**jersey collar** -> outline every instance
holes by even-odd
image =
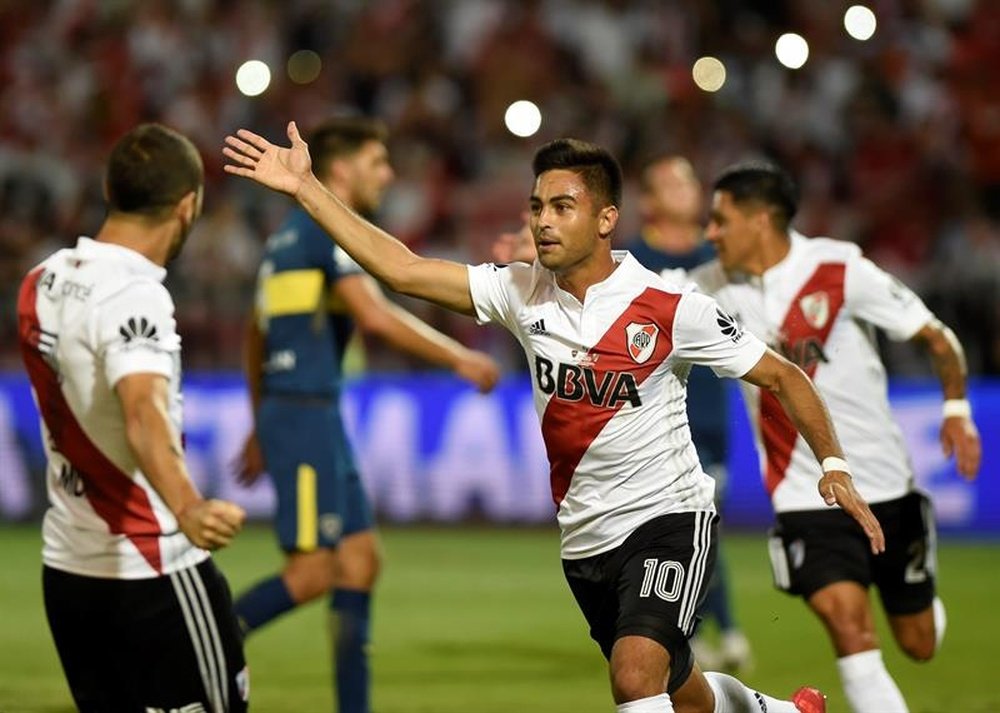
[[[85,236],[79,236],[74,251],[83,257],[90,257],[114,260],[126,266],[131,272],[153,278],[162,283],[167,273],[165,268],[154,263],[144,256],[129,248],[115,244],[97,241]]]
[[[590,301],[592,295],[613,289],[624,280],[628,280],[630,274],[634,274],[635,270],[642,267],[628,250],[612,250],[612,258],[619,265],[607,278],[588,287],[585,296],[585,303]],[[580,304],[576,297],[559,287],[555,273],[545,270],[548,274],[548,278],[562,301],[566,301],[579,306]],[[541,267],[540,263],[536,260],[535,265]]]

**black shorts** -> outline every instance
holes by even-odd
[[[707,512],[687,512],[660,516],[641,525],[617,548],[588,558],[563,560],[563,570],[572,592],[590,627],[590,635],[597,642],[606,658],[610,658],[612,647],[618,638],[629,635],[643,636],[655,640],[666,648],[672,658],[667,692],[672,693],[688,679],[694,663],[688,640],[693,633],[698,619],[696,613],[702,600],[715,563],[718,515]]]
[[[73,698],[81,713],[141,713],[182,710],[186,713],[246,711],[249,681],[228,585],[210,558],[200,564],[169,575],[137,580],[103,579],[72,574],[44,566],[43,587],[47,618]]]
[[[872,504],[871,508],[885,533],[886,549],[882,555],[872,555],[868,539],[854,519],[839,509],[781,513],[777,517],[777,525],[772,531],[769,547],[775,584],[778,588],[807,599],[819,589],[836,582],[853,580],[866,588],[873,584],[878,588],[885,612],[894,615],[918,613],[930,606],[935,595],[936,539],[931,501],[922,493],[912,492],[899,499]]]

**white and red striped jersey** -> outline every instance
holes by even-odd
[[[50,504],[43,524],[43,561],[50,567],[82,575],[123,579],[148,578],[187,567],[206,559],[208,553],[193,546],[179,530],[177,522],[138,467],[126,441],[124,418],[114,387],[120,378],[133,373],[158,373],[169,379],[170,417],[179,433],[181,427],[180,340],[175,328],[172,299],[162,283],[166,271],[133,250],[81,237],[74,248],[59,250],[30,272],[22,283],[18,301],[19,335],[22,353],[41,416],[41,427],[47,458],[47,487]]]
[[[766,345],[744,331],[707,296],[670,285],[624,252],[615,252],[617,267],[607,279],[588,288],[583,304],[556,284],[555,275],[538,264],[482,265],[469,268],[470,289],[479,322],[501,322],[522,344],[531,370],[534,399],[549,460],[552,495],[558,509],[562,556],[570,560],[588,557],[619,546],[640,524],[665,513],[713,510],[714,481],[703,472],[689,432],[686,409],[686,380],[691,364],[706,364],[719,375],[740,377],[761,359]]]
[[[693,271],[690,276],[705,292],[714,296],[741,324],[799,366],[811,377],[828,407],[859,492],[870,503],[900,498],[913,488],[913,476],[901,433],[892,418],[888,401],[886,374],[876,348],[874,326],[885,330],[891,339],[907,340],[934,317],[910,289],[863,257],[857,245],[825,238],[808,238],[793,232],[789,255],[758,277],[724,272],[717,260]],[[773,395],[744,382],[742,386],[755,434],[764,482],[777,512],[827,508],[815,487],[822,473],[816,459]]]

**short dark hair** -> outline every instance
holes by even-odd
[[[798,190],[791,176],[776,164],[766,161],[749,161],[739,163],[724,169],[714,182],[713,190],[729,192],[737,205],[753,202],[761,203],[771,208],[776,228],[786,231],[797,210],[798,202]]]
[[[366,117],[335,117],[325,121],[312,129],[307,138],[314,171],[319,178],[325,178],[331,160],[354,154],[368,141],[376,141],[385,144],[388,140],[389,133],[385,124],[377,119]]]
[[[157,217],[175,205],[186,195],[202,188],[204,181],[203,163],[198,151],[188,138],[162,124],[148,123],[137,126],[118,140],[112,149],[108,162],[105,181],[110,212],[131,213]]]
[[[532,165],[535,178],[547,171],[558,169],[570,170],[580,175],[589,191],[605,205],[621,206],[623,181],[621,168],[618,162],[610,152],[597,145],[573,138],[562,138],[550,142],[539,148],[534,157]]]

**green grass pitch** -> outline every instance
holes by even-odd
[[[575,713],[612,710],[603,662],[563,581],[555,530],[455,528],[395,528],[384,532],[386,566],[375,608],[373,661],[375,713]],[[933,663],[921,665],[906,661],[888,641],[884,647],[888,664],[914,713],[984,713],[1000,711],[1000,686],[995,669],[1000,637],[1000,545],[945,541],[940,549],[941,591],[950,615],[945,646]],[[822,688],[830,695],[830,712],[847,711],[826,637],[801,602],[772,590],[762,534],[729,534],[726,543],[738,615],[753,644],[757,664],[744,680],[772,694],[786,695],[805,682]],[[0,713],[30,712],[67,713],[73,709],[46,626],[41,602],[38,527],[3,527],[0,579]],[[289,615],[250,639],[247,652],[251,667],[252,709],[266,713],[332,711],[324,605],[316,604]],[[253,526],[217,559],[237,591],[280,565],[280,559],[269,530]]]

